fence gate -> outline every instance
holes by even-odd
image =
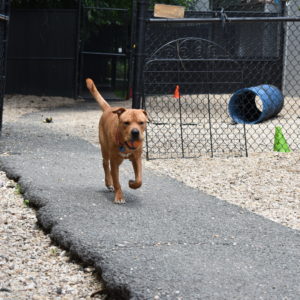
[[[9,1],[5,1],[4,0],[0,1],[0,132],[2,127],[3,105],[3,100],[5,88],[6,70],[6,57],[8,37],[8,33],[9,11]]]
[[[190,38],[181,38],[168,42],[155,51],[147,60],[144,69],[144,106],[150,115],[151,121],[148,126],[147,135],[147,149],[148,157],[194,157],[208,153],[212,156],[218,153],[231,152],[240,157],[246,150],[244,131],[244,125],[232,126],[231,121],[226,113],[226,103],[223,95],[217,94],[217,90],[231,90],[242,86],[243,74],[238,62],[231,60],[232,68],[227,70],[224,65],[224,61],[228,62],[230,58],[224,49],[212,41],[194,37]],[[216,89],[216,94],[209,94],[210,89]]]
[[[300,60],[297,50],[300,45],[300,18],[296,16],[287,16],[287,7],[284,1],[279,4],[261,1],[252,5],[245,12],[241,6],[222,9],[208,4],[203,11],[187,11],[183,19],[152,18],[153,12],[147,11],[145,1],[139,1],[139,20],[138,35],[134,95],[133,105],[137,107],[142,106],[146,109],[151,119],[147,129],[146,142],[147,158],[166,158],[210,156],[247,156],[249,152],[273,151],[275,126],[282,126],[294,151],[299,149],[299,130],[300,94],[292,79],[297,73],[292,67],[292,60],[299,68]],[[267,95],[274,87],[284,93],[285,100],[284,106],[279,115],[258,124],[254,122],[256,117],[264,113],[265,103],[260,97],[264,91]],[[229,101],[235,92],[252,87],[258,87],[259,92],[255,95],[248,91],[240,101],[240,112],[246,116],[241,122],[234,121],[228,110]]]

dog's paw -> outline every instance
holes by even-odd
[[[137,188],[141,187],[142,183],[143,182],[139,181],[129,180],[129,187],[133,189],[139,189]]]
[[[114,187],[112,186],[107,186],[108,191],[110,192],[114,192]]]
[[[116,204],[125,204],[126,202],[123,198],[121,199],[114,199],[113,203],[114,202]]]

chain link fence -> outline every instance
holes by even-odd
[[[143,105],[152,120],[148,125],[146,138],[147,158],[166,158],[212,156],[246,156],[250,153],[273,151],[274,144],[275,128],[280,126],[280,132],[285,136],[279,140],[288,144],[290,151],[299,151],[300,145],[300,8],[300,1],[214,1],[203,0],[194,2],[192,11],[185,11],[185,19],[165,19],[153,18],[153,12],[148,12],[145,19],[144,48],[145,57],[142,72],[142,93]]]

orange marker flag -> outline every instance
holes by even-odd
[[[180,89],[179,85],[176,85],[176,87],[174,91],[174,96],[173,97],[177,99],[181,98],[180,97]]]

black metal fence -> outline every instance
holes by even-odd
[[[121,96],[123,98],[127,95],[128,87],[128,71],[129,51],[128,51],[130,36],[130,12],[129,8],[114,8],[103,7],[99,1],[94,1],[93,5],[85,5],[82,2],[81,11],[81,44],[80,51],[79,88],[78,95],[85,97],[89,97],[89,93],[86,89],[85,78],[92,77],[99,89],[105,94],[106,98],[113,100]],[[105,91],[112,91],[106,94]]]
[[[141,88],[137,90],[134,105],[139,106],[141,100],[151,119],[147,131],[147,158],[199,157],[204,155],[215,156],[237,156],[246,155],[250,152],[273,151],[275,132],[277,126],[277,141],[283,145],[276,146],[279,151],[297,151],[300,147],[300,82],[299,74],[300,62],[300,13],[294,1],[198,1],[198,11],[186,12],[184,19],[161,19],[152,17],[152,12],[141,12],[145,6],[144,0],[140,2],[140,14],[144,15],[139,26],[139,54],[137,58],[137,77],[142,78]]]
[[[6,74],[6,58],[8,34],[9,12],[9,1],[0,1],[0,132],[2,127],[3,105],[3,100],[5,88]]]
[[[79,30],[78,26],[79,18],[79,13],[77,9],[12,9],[11,13],[10,32],[10,39],[8,49],[7,84],[7,93],[14,94],[27,94],[57,96],[76,96],[76,73],[78,69],[78,62],[77,57],[79,38]]]
[[[113,97],[115,91],[119,98],[124,98],[128,90],[129,67],[128,69],[130,36],[130,10],[126,8],[103,7],[103,1],[87,1],[75,0],[69,9],[55,8],[28,8],[24,9],[14,8],[11,11],[10,41],[8,51],[7,93],[14,94],[18,93],[23,94],[45,95],[50,96],[89,97],[84,82],[85,77],[92,77],[102,92],[106,90],[113,91],[106,94],[107,98]]]

